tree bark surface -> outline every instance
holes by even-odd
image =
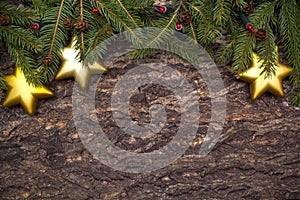
[[[72,90],[74,81],[70,79],[52,82],[49,86],[56,94],[55,98],[39,100],[37,112],[34,116],[28,116],[20,105],[9,108],[0,107],[0,199],[159,199],[300,199],[300,112],[299,108],[288,105],[288,95],[292,89],[287,79],[283,83],[287,97],[282,99],[271,95],[267,93],[254,102],[250,100],[249,84],[236,79],[230,71],[230,66],[218,66],[226,88],[227,104],[226,120],[221,137],[210,153],[205,158],[200,158],[199,151],[209,125],[211,114],[211,103],[207,86],[199,73],[187,63],[177,57],[160,52],[139,61],[138,63],[164,63],[181,72],[193,86],[196,92],[200,95],[199,106],[201,113],[199,128],[196,136],[186,153],[170,165],[152,172],[135,174],[113,170],[94,157],[84,146],[79,136],[74,123],[72,109]],[[124,149],[141,153],[154,151],[168,144],[176,133],[177,127],[180,120],[180,115],[174,94],[167,89],[155,84],[147,85],[140,91],[136,91],[130,101],[132,119],[141,124],[149,123],[149,106],[154,102],[164,102],[168,107],[167,127],[164,133],[150,138],[138,138],[134,140],[119,129],[114,121],[110,104],[110,99],[115,85],[128,70],[138,66],[137,62],[126,59],[122,57],[109,68],[109,73],[103,75],[97,89],[95,111],[99,123],[110,140],[116,145]],[[1,67],[6,74],[12,73],[13,63],[4,56],[1,60]],[[6,93],[0,93],[0,99],[2,103]]]

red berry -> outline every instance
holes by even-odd
[[[38,30],[40,27],[38,23],[35,23],[31,25],[31,29],[36,30]]]
[[[100,13],[99,9],[98,8],[94,8],[93,7],[92,12],[96,13]]]
[[[246,28],[252,32],[253,34],[255,32],[254,27],[253,28],[252,24],[248,23],[246,26]]]
[[[158,8],[157,6],[157,10],[161,13],[165,13],[167,11],[167,7],[163,6],[159,6]]]
[[[177,31],[181,31],[183,29],[183,25],[179,22],[176,22],[176,26],[175,27]]]

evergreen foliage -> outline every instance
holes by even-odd
[[[0,26],[0,41],[6,45],[9,53],[18,66],[22,67],[28,81],[35,85],[45,84],[51,81],[55,75],[60,65],[60,50],[69,43],[72,37],[76,38],[77,43],[76,47],[79,51],[78,59],[84,60],[89,53],[102,42],[113,35],[125,31],[129,31],[128,38],[136,45],[144,49],[130,53],[131,58],[140,58],[154,51],[149,47],[158,46],[164,42],[163,33],[171,34],[170,30],[174,30],[175,24],[179,20],[181,12],[188,11],[192,16],[192,20],[184,26],[183,32],[195,42],[201,44],[211,55],[215,55],[218,62],[225,63],[231,62],[233,72],[242,72],[249,67],[252,51],[255,51],[264,62],[262,67],[268,76],[272,76],[277,69],[275,45],[283,46],[280,51],[284,53],[284,59],[294,69],[290,77],[291,83],[295,88],[291,96],[291,102],[295,105],[300,105],[300,90],[299,86],[300,78],[300,6],[298,0],[273,0],[253,1],[256,10],[248,16],[255,30],[264,29],[267,33],[267,38],[259,41],[253,33],[247,30],[239,17],[239,12],[243,11],[248,1],[244,0],[177,0],[168,8],[173,11],[162,14],[154,11],[153,0],[47,0],[27,0],[26,7],[9,3],[0,3],[0,15],[10,16],[10,25]],[[144,44],[141,37],[135,33],[134,29],[140,27],[156,27],[161,29],[160,33],[153,33],[153,38],[148,44]],[[81,20],[88,22],[88,28],[83,31],[76,29],[74,24]],[[68,18],[72,20],[73,26],[70,30],[63,27],[63,21]],[[31,30],[30,25],[41,20],[41,30]],[[216,52],[212,47],[220,39],[225,40]],[[52,60],[51,65],[45,65],[43,60],[46,56],[51,56]],[[5,83],[0,70],[0,88],[5,89]],[[97,56],[101,57],[105,51],[105,47],[101,47]],[[98,7],[99,13],[91,12]]]

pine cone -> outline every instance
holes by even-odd
[[[248,15],[254,12],[255,7],[253,3],[247,3],[243,10],[243,12],[247,15]]]
[[[264,29],[258,29],[258,30],[255,34],[256,38],[258,41],[265,40],[267,37],[267,31]]]
[[[67,18],[63,20],[63,25],[65,29],[72,29],[73,25],[72,20],[73,19]]]
[[[77,21],[75,25],[76,29],[81,32],[85,31],[89,26],[87,21],[83,20],[81,21]]]
[[[52,55],[46,55],[43,60],[43,63],[47,66],[49,66],[52,62],[53,60]]]
[[[179,21],[184,24],[187,24],[191,22],[192,16],[190,12],[188,11],[183,12],[181,13]]]
[[[10,24],[11,22],[10,18],[8,17],[10,16],[0,15],[0,26],[6,26]]]

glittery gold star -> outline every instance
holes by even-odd
[[[94,64],[87,66],[89,67],[83,66],[83,62],[77,61],[79,60],[75,57],[78,55],[78,51],[75,49],[76,39],[74,38],[73,37],[72,41],[69,46],[63,48],[62,53],[62,62],[61,67],[57,74],[55,78],[57,80],[68,78],[74,78],[78,84],[79,84],[82,89],[85,89],[89,83],[90,77],[93,74],[100,74],[107,71],[107,69],[101,65],[102,64],[95,62]]]
[[[292,70],[292,68],[280,62],[279,56],[278,53],[278,47],[276,47],[277,59],[277,68],[275,74],[269,77],[265,77],[265,73],[266,72],[262,73],[263,69],[259,67],[263,64],[264,60],[260,60],[259,56],[255,53],[253,51],[253,54],[250,68],[246,70],[246,71],[239,74],[240,75],[240,79],[246,82],[250,83],[250,91],[251,99],[254,100],[258,98],[266,92],[268,91],[269,92],[276,96],[280,97],[284,97],[284,93],[282,84],[282,80],[288,76]]]
[[[25,77],[22,71],[19,67],[16,67],[14,73],[15,74],[3,76],[7,82],[8,91],[5,99],[3,105],[4,107],[8,107],[13,106],[19,104],[21,104],[26,111],[31,115],[34,115],[36,108],[38,99],[47,98],[54,96],[54,93],[47,88],[43,86],[41,87],[35,87],[27,82]]]

